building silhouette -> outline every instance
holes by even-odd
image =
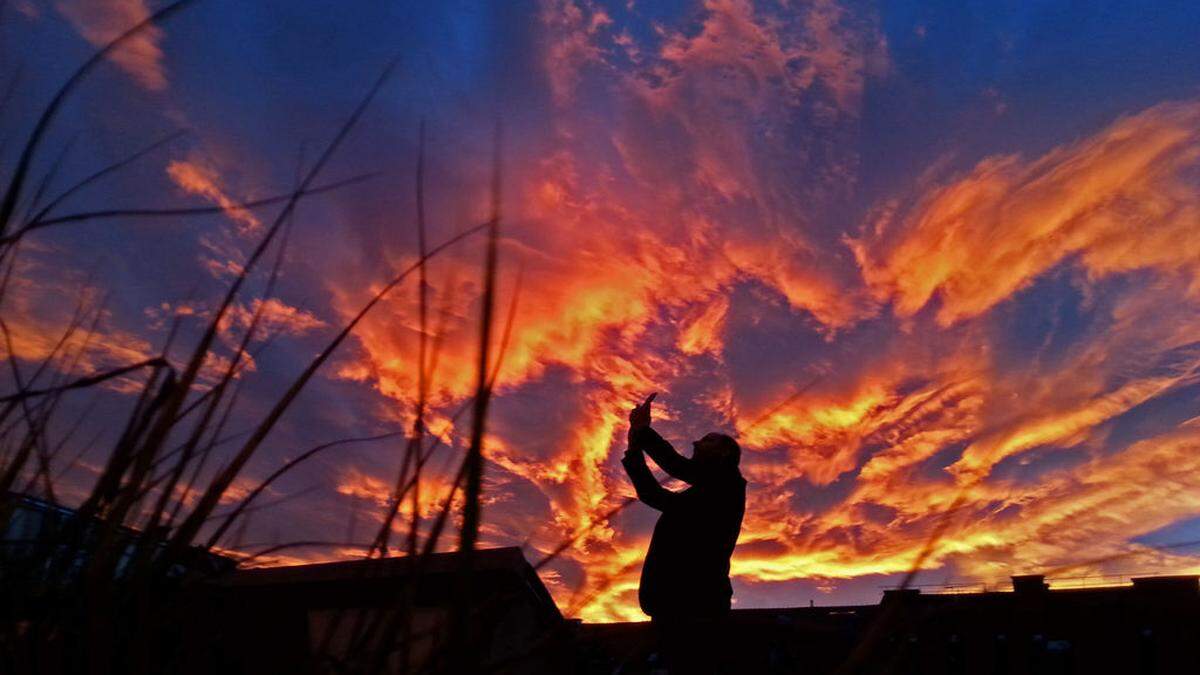
[[[736,650],[739,673],[848,673],[1046,675],[1076,673],[1124,673],[1139,674],[1200,673],[1200,652],[1196,640],[1200,626],[1200,576],[1169,576],[1134,578],[1131,584],[1103,587],[1052,589],[1040,575],[1012,577],[1013,591],[926,593],[914,588],[885,591],[878,605],[732,610],[727,637]],[[581,673],[653,673],[653,634],[648,623],[582,624],[577,649],[588,657]]]
[[[164,623],[154,652],[170,659],[169,673],[422,673],[461,672],[467,662],[473,671],[506,674],[626,674],[665,672],[650,622],[591,624],[564,618],[537,574],[518,548],[483,549],[469,555],[445,553],[237,571],[234,560],[196,548],[181,558],[156,612]],[[1012,576],[1011,589],[934,592],[919,588],[887,589],[877,605],[732,610],[722,634],[735,673],[850,673],[1040,675],[1084,673],[1200,673],[1200,576],[1148,576],[1109,586],[1056,588],[1040,575]],[[88,608],[78,603],[76,571],[85,567],[100,520],[84,520],[71,510],[30,497],[9,494],[0,502],[9,516],[0,538],[0,589],[7,625],[0,647],[20,651],[16,640],[36,617]],[[36,672],[51,674],[79,672],[64,641],[44,642]],[[152,556],[161,543],[141,532],[122,527],[116,533],[122,551],[150,546]],[[53,578],[39,559],[67,561]],[[123,565],[117,565],[112,583],[121,589]]]
[[[471,650],[473,663],[481,671],[500,673],[563,673],[574,667],[567,652],[570,629],[539,577],[518,548],[477,549],[467,568],[460,553],[436,553],[416,559],[396,557],[237,571],[212,583],[206,613],[210,622],[223,626],[217,663],[227,672],[314,672],[351,672],[379,658],[385,664],[383,672],[443,672],[451,667],[448,657],[461,648]],[[466,641],[456,645],[456,611],[467,616]]]

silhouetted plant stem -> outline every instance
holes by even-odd
[[[294,191],[290,193],[237,203],[229,206],[215,206],[172,208],[112,209],[81,212],[31,221],[29,224],[8,235],[0,237],[0,246],[12,245],[31,232],[54,226],[97,220],[175,217],[223,214],[230,210],[250,210],[292,201],[301,198],[329,192],[365,181],[378,175],[373,173],[368,173],[319,186]]]
[[[424,259],[415,263],[384,286],[337,335],[293,383],[256,429],[243,447],[225,468],[213,480],[193,512],[180,526],[168,550],[176,554],[193,539],[202,521],[216,504],[220,496],[233,480],[249,458],[312,376],[370,311],[397,286],[401,283],[424,261],[483,228],[486,224],[465,231],[431,250]]]
[[[39,210],[22,226],[22,230],[27,231],[31,224],[44,222],[48,217],[51,211],[66,200],[84,188],[110,174],[119,170],[148,155],[154,151],[186,135],[186,131],[177,131],[158,140],[128,156],[106,166],[82,179],[65,190]]]
[[[461,566],[452,618],[450,656],[453,672],[460,673],[474,672],[477,665],[477,655],[472,647],[474,641],[469,620],[469,607],[473,599],[474,555],[479,533],[483,467],[483,448],[490,394],[488,383],[492,322],[494,310],[498,233],[501,214],[500,129],[497,123],[494,140],[492,183],[492,213],[489,225],[484,264],[483,292],[481,298],[475,398],[470,438],[464,463],[465,484],[464,489],[463,522],[460,530],[459,547]]]
[[[24,391],[20,393],[0,397],[0,403],[19,402],[32,398],[61,393],[70,390],[90,387],[132,372],[154,367],[161,367],[167,365],[164,359],[160,357],[153,357],[139,362],[104,372],[96,375],[82,377],[63,385],[41,389]]]

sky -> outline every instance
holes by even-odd
[[[58,164],[48,194],[179,130],[184,134],[63,202],[57,211],[221,205],[218,216],[94,221],[43,229],[24,241],[2,312],[17,359],[32,364],[49,353],[81,298],[104,311],[80,368],[97,372],[157,353],[178,316],[188,345],[278,211],[237,209],[241,201],[288,191],[393,59],[398,67],[318,180],[368,179],[300,202],[273,294],[265,299],[262,269],[221,329],[218,351],[234,348],[255,309],[264,303],[269,339],[257,338],[230,430],[251,429],[310,360],[390,277],[417,258],[415,172],[420,124],[426,127],[426,193],[430,243],[439,243],[489,218],[496,123],[502,175],[497,314],[513,316],[488,423],[482,539],[486,546],[522,546],[532,561],[574,537],[578,540],[541,573],[564,612],[593,621],[637,619],[637,573],[657,514],[639,503],[604,517],[633,492],[620,467],[628,408],[657,391],[655,426],[682,451],[709,430],[736,435],[749,485],[745,521],[731,564],[735,608],[872,603],[921,559],[917,584],[1001,584],[1012,574],[1051,572],[1058,577],[1199,572],[1200,528],[1200,47],[1200,7],[1191,2],[932,2],[549,0],[493,3],[301,0],[202,0],[119,49],[68,99],[33,166],[39,177]],[[385,298],[318,374],[232,487],[240,495],[284,462],[317,444],[407,429],[416,400],[417,286],[410,281]],[[272,560],[284,564],[353,557],[379,526],[404,443],[395,439],[332,448],[276,482],[238,537],[243,551],[296,540],[343,544],[289,548]],[[0,176],[10,176],[22,140],[60,83],[98,47],[162,5],[144,0],[8,0],[0,10],[0,133]],[[431,461],[421,511],[434,514],[452,479],[470,424],[449,418],[473,392],[484,239],[474,236],[440,254],[427,268],[434,339],[439,343],[430,425],[448,444]],[[137,378],[74,395],[59,430],[81,459],[62,465],[61,500],[78,499],[98,472]]]

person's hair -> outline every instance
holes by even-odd
[[[721,433],[713,433],[718,441],[718,446],[721,451],[721,457],[723,461],[730,465],[735,467],[740,464],[740,457],[741,453],[740,446],[735,439],[728,435]]]

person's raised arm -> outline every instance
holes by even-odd
[[[647,465],[642,451],[634,447],[630,447],[625,453],[622,463],[635,489],[638,499],[649,506],[663,512],[678,498],[678,494],[661,486],[650,471]]]
[[[648,454],[664,471],[673,477],[694,484],[697,478],[697,472],[693,460],[678,453],[671,444],[650,427],[651,417],[651,403],[657,395],[652,393],[642,404],[634,408],[630,415],[629,445]]]

